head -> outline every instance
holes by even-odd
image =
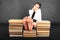
[[[36,2],[33,7],[35,10],[41,8],[41,3],[37,2]]]

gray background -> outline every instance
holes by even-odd
[[[41,6],[42,13],[42,19],[45,20],[49,20],[53,23],[60,23],[60,6],[59,2],[60,4],[59,0],[0,0],[0,23],[7,23],[9,19],[16,18],[17,19],[21,19],[25,16],[28,15],[28,10],[32,8],[35,2],[39,1],[40,3],[41,1],[42,7]]]

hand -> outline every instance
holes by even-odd
[[[28,19],[32,19],[29,15],[28,18]]]
[[[38,9],[35,5],[32,9],[34,10],[32,11],[35,11],[39,9],[39,7]]]
[[[35,10],[34,6],[33,8],[32,8],[34,12]]]

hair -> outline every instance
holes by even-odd
[[[34,3],[34,5],[37,4],[39,4],[40,7],[38,8],[41,8],[41,3],[39,2],[35,2],[37,3]]]

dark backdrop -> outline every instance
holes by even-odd
[[[38,1],[41,2],[42,5],[41,10],[42,10],[42,18],[43,20],[50,20],[52,22],[53,25],[52,24],[50,29],[50,37],[47,38],[36,38],[40,40],[48,40],[51,39],[51,40],[59,40],[60,39],[60,31],[59,30],[60,30],[60,25],[55,25],[53,23],[57,24],[56,23],[60,23],[60,0],[0,0],[0,23],[2,24],[0,25],[0,38],[4,39],[3,38],[9,38],[9,27],[8,27],[9,25],[7,25],[5,23],[8,23],[8,21],[9,19],[16,18],[16,19],[22,19],[25,16],[28,15],[28,10],[31,9],[36,1],[36,2]],[[35,38],[31,38],[31,39],[35,39],[36,40]],[[3,25],[2,23],[4,23]],[[19,38],[17,38],[19,40]],[[14,38],[11,38],[14,39]],[[29,38],[28,39],[29,40]],[[20,38],[21,39],[21,38]],[[23,39],[23,38],[22,39]],[[5,39],[4,40],[5,40]]]
[[[39,1],[40,3],[41,1],[42,7],[41,6],[42,14],[42,19],[45,20],[49,20],[53,23],[60,23],[60,4],[59,0],[0,0],[0,23],[7,23],[9,19],[16,18],[17,19],[21,19],[25,16],[28,15],[28,10],[32,8],[35,2]]]

